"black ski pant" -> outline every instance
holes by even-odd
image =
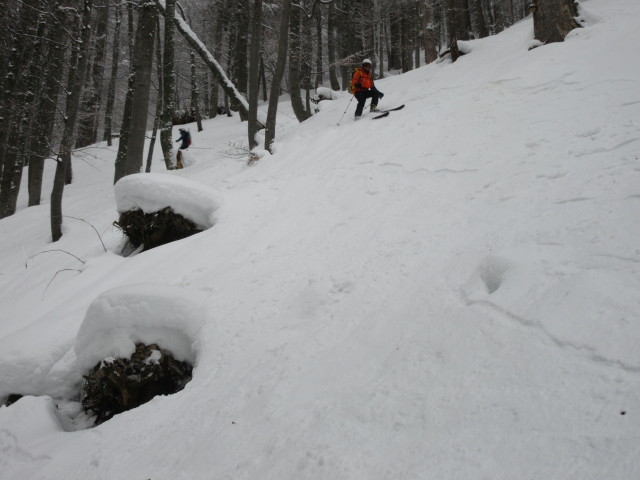
[[[356,92],[355,95],[357,101],[358,101],[356,110],[355,114],[356,118],[361,116],[367,99],[370,98],[372,99],[371,106],[377,106],[379,98],[382,96],[380,92],[374,87],[374,88],[364,91]]]

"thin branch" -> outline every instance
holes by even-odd
[[[84,219],[71,216],[63,215],[63,218],[69,218],[78,220],[86,223],[91,226],[91,227],[96,233],[98,237],[99,238],[105,252],[107,254],[107,250],[101,237],[99,233],[95,227],[90,223],[85,220]]]
[[[54,249],[50,250],[47,250],[39,252],[29,257],[25,260],[25,267],[27,270],[28,266],[28,261],[36,257],[37,256],[45,253],[60,252],[64,253],[73,257],[79,261],[83,264],[87,263],[86,262],[75,255],[65,250],[61,249]]]
[[[83,273],[82,272],[81,270],[73,269],[61,269],[56,272],[53,277],[49,282],[46,287],[41,298],[41,300],[45,298],[44,297],[48,289],[51,284],[55,279],[59,273],[61,273],[65,271],[74,271],[79,273]]]

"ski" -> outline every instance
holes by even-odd
[[[386,113],[403,109],[405,106],[405,104],[403,104],[397,107],[387,109],[379,110],[380,113]]]
[[[388,109],[380,110],[377,112],[380,113],[380,114],[372,118],[372,120],[384,118],[388,116],[389,116],[390,112],[399,110],[403,109],[405,106],[404,104],[397,107]]]

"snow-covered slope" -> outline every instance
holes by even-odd
[[[47,204],[22,211],[0,222],[0,398],[10,393],[34,394],[0,410],[0,478],[5,479],[490,479],[640,479],[640,244],[640,65],[638,57],[640,6],[636,0],[582,0],[586,28],[572,32],[566,42],[526,51],[533,37],[530,18],[497,36],[468,43],[469,53],[454,64],[440,63],[380,81],[384,107],[406,102],[407,108],[377,122],[347,118],[337,126],[350,97],[321,103],[321,112],[300,126],[283,109],[276,152],[251,166],[229,154],[229,144],[244,138],[245,125],[222,117],[206,122],[204,133],[193,133],[192,167],[165,173],[157,157],[155,172],[200,182],[221,197],[214,227],[193,237],[128,258],[117,256],[121,234],[110,225],[117,217],[112,184],[114,151],[100,144],[76,156],[76,182],[65,190],[64,214],[91,222],[101,234],[108,253],[89,224],[65,218],[65,235],[57,244],[50,244]],[[153,332],[155,319],[190,344],[196,363],[193,380],[181,393],[156,399],[92,429],[74,431],[77,386],[90,346],[106,353],[117,350],[120,333],[130,340],[139,327]]]

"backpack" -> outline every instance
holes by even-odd
[[[354,94],[356,93],[356,89],[355,84],[353,81],[354,76],[357,70],[358,69],[353,69],[351,83],[350,81],[349,90],[348,88],[349,93],[353,95]]]

